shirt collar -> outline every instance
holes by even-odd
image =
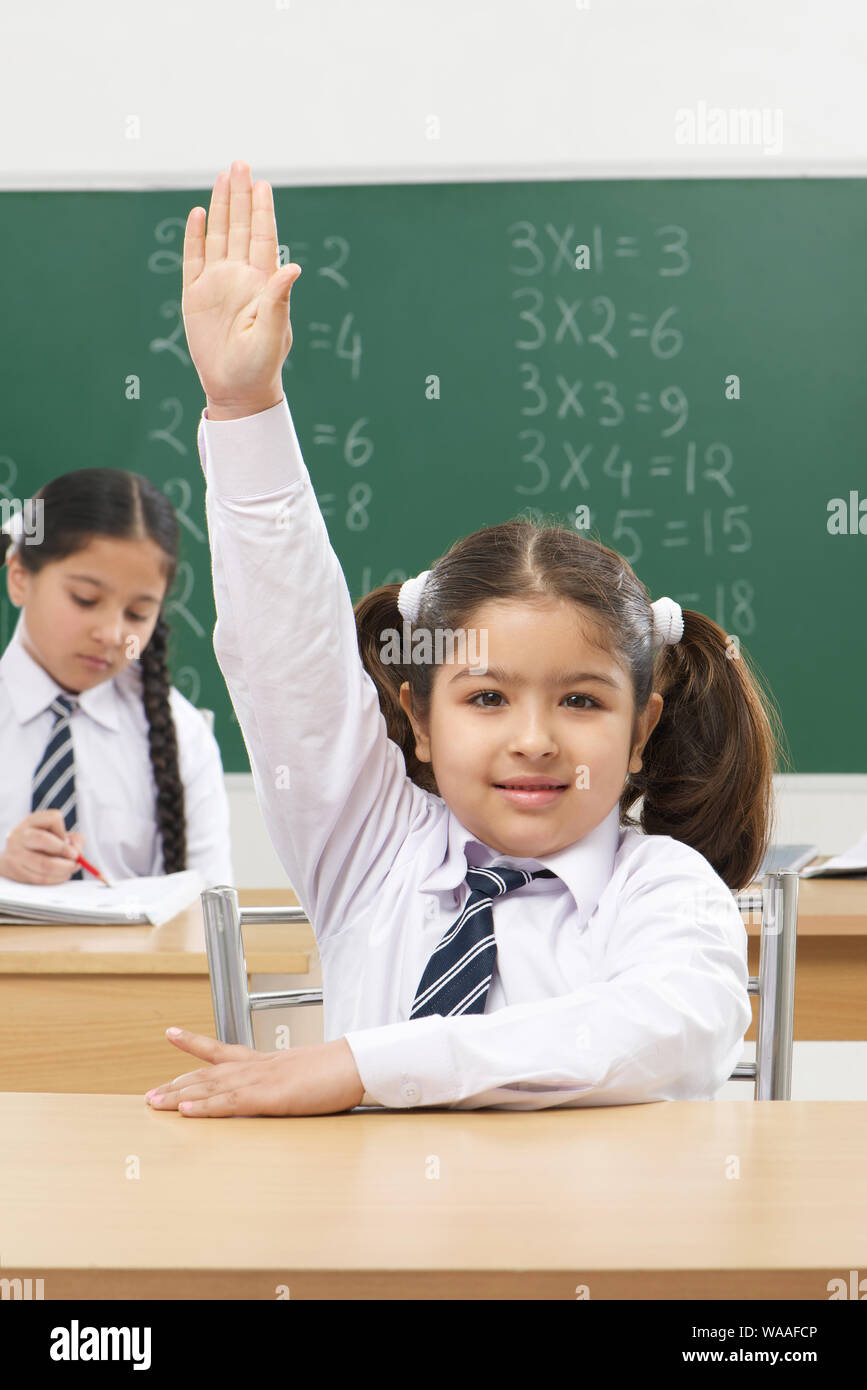
[[[513,864],[519,868],[547,867],[564,882],[572,895],[582,921],[589,919],[613,873],[615,859],[620,843],[620,804],[614,806],[604,820],[575,844],[538,859],[520,858],[503,854],[480,841],[449,811],[448,850],[444,861],[430,872],[418,885],[422,891],[453,890],[466,878],[467,867],[489,866],[495,862]]]
[[[22,614],[19,619],[14,632],[0,660],[0,678],[5,684],[11,705],[21,725],[43,713],[57,695],[66,693],[38,662],[32,658],[21,640]],[[120,728],[118,692],[113,678],[75,696],[84,712],[106,728],[118,733]]]

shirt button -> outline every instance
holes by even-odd
[[[401,1097],[410,1104],[418,1100],[420,1094],[418,1085],[414,1082],[409,1081],[402,1083],[401,1090]]]

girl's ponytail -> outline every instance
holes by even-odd
[[[402,650],[404,621],[397,605],[400,584],[388,584],[380,587],[358,601],[354,608],[359,652],[364,666],[378,690],[381,711],[385,719],[388,736],[402,751],[409,777],[422,788],[438,794],[431,763],[419,761],[415,752],[415,737],[412,726],[399,701],[400,686],[405,681],[411,681],[412,672],[409,666],[383,660],[383,651],[392,632],[396,632]]]
[[[773,775],[779,747],[785,742],[781,722],[771,696],[762,691],[760,676],[737,639],[728,636],[715,622],[697,611],[683,610],[684,630],[680,643],[660,648],[653,686],[665,701],[660,718],[645,746],[639,773],[631,774],[621,800],[621,823],[639,825],[648,834],[670,835],[692,846],[706,857],[723,880],[736,892],[753,881],[772,838],[774,818]],[[639,823],[626,814],[638,797],[644,797]]]

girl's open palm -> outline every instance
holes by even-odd
[[[289,291],[302,270],[295,262],[280,268],[275,215],[270,184],[262,180],[251,186],[250,168],[244,161],[234,161],[229,174],[221,171],[214,185],[207,220],[204,207],[193,207],[187,219],[184,243],[182,308],[189,351],[209,401],[229,407],[250,406],[257,410],[277,402],[282,394],[281,369],[292,343],[289,309]]]

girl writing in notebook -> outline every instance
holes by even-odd
[[[183,304],[188,343],[208,401],[199,430],[217,607],[215,650],[244,733],[269,834],[315,931],[322,962],[326,1044],[266,1054],[174,1030],[175,1045],[207,1063],[148,1093],[149,1102],[193,1116],[325,1113],[358,1105],[536,1108],[712,1098],[737,1065],[750,1018],[746,931],[731,891],[750,883],[769,841],[776,734],[744,656],[713,621],[666,598],[653,603],[627,563],[615,552],[567,529],[517,519],[467,535],[410,582],[378,588],[354,608],[312,489],[282,388],[281,367],[291,345],[288,294],[301,268],[279,265],[271,190],[239,161],[215,183],[209,213],[193,208],[186,227]],[[436,636],[449,633],[454,645],[437,653]],[[643,797],[640,824],[627,813]]]
[[[64,473],[41,488],[0,532],[0,565],[5,560],[8,597],[22,612],[0,662],[0,875],[23,883],[51,885],[92,877],[75,862],[79,852],[110,881],[199,869],[208,884],[231,882],[229,814],[218,744],[199,713],[170,682],[167,654],[170,631],[163,608],[178,565],[178,527],[171,501],[148,478],[119,469],[90,468]]]

